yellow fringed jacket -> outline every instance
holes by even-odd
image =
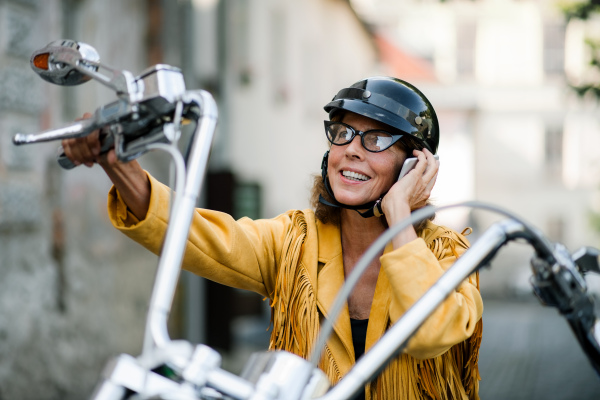
[[[229,215],[199,208],[194,215],[183,264],[183,268],[219,283],[256,292],[271,299],[273,320],[270,348],[287,350],[308,359],[317,337],[321,318],[327,318],[336,295],[344,282],[343,261],[339,227],[316,221],[312,210],[291,211],[269,220],[232,219]],[[477,278],[473,276],[462,284],[429,318],[410,341],[407,347],[366,389],[366,399],[478,399],[479,376],[477,362],[481,333],[482,300],[479,293]],[[366,352],[384,333],[443,273],[468,247],[467,239],[452,230],[429,223],[419,238],[394,251],[389,244],[384,252],[369,319],[366,342]],[[114,188],[109,192],[108,209],[112,223],[125,234],[155,253],[159,253],[167,223],[169,204],[169,189],[150,176],[152,191],[149,210],[145,219],[140,221],[129,212]],[[336,323],[333,334],[328,340],[320,365],[334,384],[350,370],[355,360],[349,315],[346,307]]]

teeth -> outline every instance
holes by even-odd
[[[355,172],[347,171],[343,171],[342,173],[344,177],[355,180],[360,181],[365,181],[369,180],[369,177],[366,176]]]

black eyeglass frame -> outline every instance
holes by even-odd
[[[361,139],[361,144],[364,149],[370,152],[375,153],[381,152],[386,150],[393,146],[397,142],[401,139],[407,135],[405,134],[394,134],[388,131],[381,129],[374,129],[366,131],[360,131],[349,125],[345,123],[337,121],[324,120],[325,132],[328,140],[332,145],[343,146],[348,144],[352,142],[357,134]],[[381,132],[391,136],[392,140],[390,144],[383,149],[379,150],[372,150],[366,147],[364,141],[365,135],[373,132]],[[329,134],[329,127],[334,124],[338,124],[350,129],[352,133],[352,137],[347,141],[343,143],[334,143],[331,138]]]

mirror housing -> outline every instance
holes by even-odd
[[[88,71],[92,73],[97,72],[100,59],[98,53],[93,47],[83,43],[70,40],[57,40],[50,43],[46,46],[34,52],[31,57],[30,62],[31,68],[41,77],[45,80],[52,83],[63,86],[72,86],[81,84],[90,80],[93,77],[85,72]]]

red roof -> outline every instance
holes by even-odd
[[[392,76],[409,81],[433,81],[437,80],[435,74],[434,69],[429,61],[407,53],[396,46],[383,36],[379,34],[375,34],[375,42],[379,50],[381,62]]]

